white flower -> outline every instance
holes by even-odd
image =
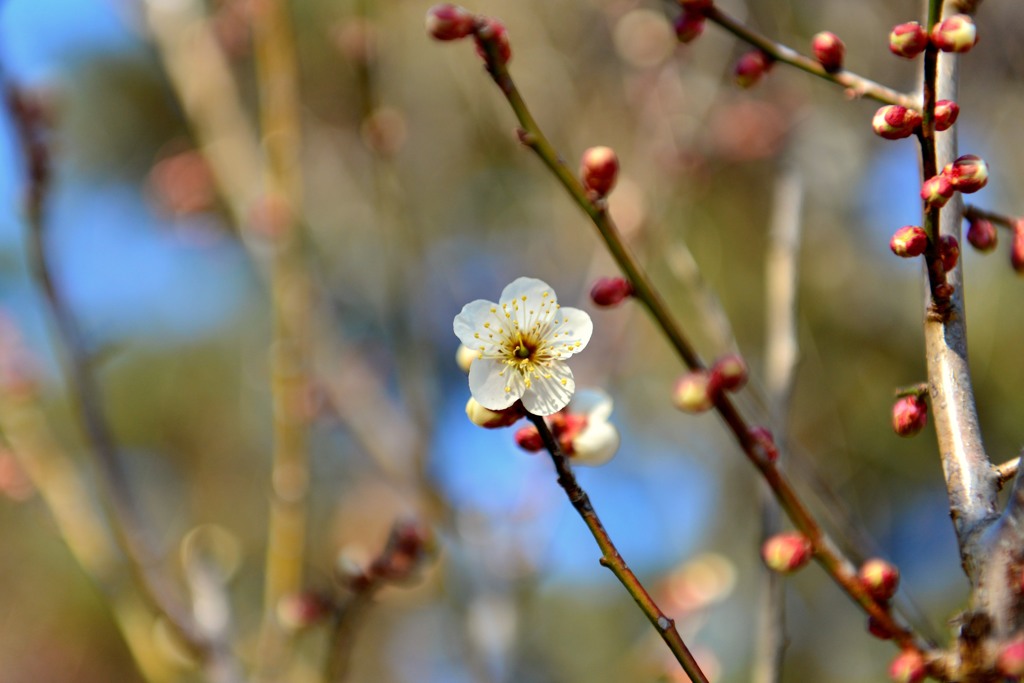
[[[615,426],[608,421],[613,407],[612,399],[604,391],[597,389],[583,389],[574,397],[565,411],[570,416],[582,416],[584,420],[582,428],[575,434],[569,436],[567,453],[574,464],[600,466],[611,460],[616,453],[620,444],[620,436]]]
[[[454,321],[454,332],[461,342],[479,353],[470,366],[469,381],[472,396],[484,407],[497,412],[521,400],[527,411],[540,416],[551,415],[567,405],[575,389],[573,374],[563,360],[583,349],[590,340],[593,328],[591,318],[582,310],[559,306],[553,290],[540,279],[521,277],[505,287],[498,303],[476,300],[466,305]]]

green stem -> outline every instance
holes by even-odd
[[[565,455],[543,418],[529,413],[528,418],[536,426],[556,468],[559,483],[564,490],[574,508],[583,520],[595,539],[602,553],[601,564],[611,571],[634,599],[647,618],[657,631],[693,683],[708,683],[707,679],[676,629],[674,620],[665,615],[633,572],[628,567],[602,523],[587,494],[578,483]]]

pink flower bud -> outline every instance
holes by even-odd
[[[972,193],[978,191],[986,185],[988,180],[988,169],[985,161],[976,155],[969,154],[961,156],[943,169],[943,174],[948,178],[954,189],[963,193]]]
[[[673,394],[673,402],[676,408],[684,412],[693,413],[700,413],[708,410],[715,404],[710,384],[710,374],[705,371],[695,371],[683,375],[676,383]]]
[[[910,59],[915,57],[926,49],[928,42],[928,35],[924,28],[917,22],[907,22],[894,27],[889,36],[889,48],[892,53],[898,56]]]
[[[889,628],[873,616],[869,616],[867,626],[869,633],[880,640],[892,640],[893,635]]]
[[[616,184],[619,167],[617,156],[613,149],[603,146],[588,148],[581,157],[580,170],[580,176],[584,187],[602,197],[607,195]]]
[[[592,300],[597,306],[608,307],[616,306],[633,294],[633,288],[630,282],[624,278],[620,277],[601,277],[594,285],[591,290],[590,295]]]
[[[1024,275],[1024,219],[1017,219],[1013,225],[1013,239],[1011,245],[1011,264],[1014,270],[1020,275]]]
[[[702,11],[710,8],[714,5],[713,0],[679,0],[679,3],[685,11]]]
[[[748,381],[748,371],[747,366],[743,358],[737,354],[729,354],[722,357],[715,362],[710,371],[711,375],[711,384],[713,392],[718,390],[733,391],[740,390]]]
[[[793,532],[776,534],[764,542],[761,551],[762,557],[768,568],[781,573],[792,573],[805,566],[813,556],[813,548],[810,540],[801,533]]]
[[[945,205],[954,194],[955,189],[950,181],[945,174],[941,173],[926,180],[922,186],[920,194],[928,209],[936,208],[940,208]]]
[[[888,672],[891,679],[897,683],[919,683],[925,679],[927,672],[926,664],[921,654],[915,650],[905,650],[891,662]]]
[[[525,451],[533,453],[539,452],[545,449],[545,445],[537,428],[533,425],[529,425],[523,427],[516,431],[514,438],[517,445]]]
[[[886,139],[899,139],[909,137],[922,122],[921,114],[914,110],[898,105],[885,105],[877,110],[872,120],[873,131],[878,135]]]
[[[505,65],[511,60],[512,52],[506,28],[502,22],[494,18],[485,17],[479,20],[475,32],[476,49],[479,56],[486,61],[488,60],[487,52],[485,45],[490,43],[495,45],[500,62]]]
[[[1024,676],[1024,638],[1018,638],[1003,646],[998,656],[997,665],[999,672],[1005,676],[1016,678]]]
[[[997,246],[998,238],[997,230],[994,224],[990,221],[983,219],[974,219],[970,221],[966,236],[969,243],[976,249],[983,252],[987,252],[992,250]]]
[[[758,426],[750,429],[749,434],[754,443],[754,451],[756,456],[762,461],[766,463],[773,463],[777,461],[779,454],[772,432],[764,427]]]
[[[691,42],[700,36],[703,32],[706,22],[705,16],[698,11],[685,11],[674,20],[674,27],[677,38],[680,42],[685,44]]]
[[[773,61],[769,55],[760,50],[754,50],[741,56],[734,66],[734,79],[737,85],[742,88],[749,88],[756,84],[771,68]]]
[[[959,114],[959,107],[956,102],[949,100],[939,100],[936,104],[934,112],[935,130],[940,132],[949,129],[955,122]]]
[[[312,593],[298,593],[282,596],[277,605],[277,617],[280,624],[289,630],[296,631],[307,628],[325,619],[332,612],[332,606],[326,597]]]
[[[901,398],[893,405],[892,416],[893,427],[896,434],[903,437],[913,436],[920,432],[927,423],[927,404],[922,395],[912,395]]]
[[[928,243],[928,238],[924,229],[918,226],[910,226],[909,225],[901,228],[895,232],[890,241],[890,247],[895,255],[906,258],[915,257],[923,254],[927,247]]]
[[[833,73],[841,71],[845,54],[845,45],[841,39],[833,33],[828,31],[824,31],[816,34],[812,39],[812,52],[817,60],[828,73]]]
[[[941,260],[945,272],[949,272],[955,267],[960,255],[960,248],[957,239],[951,235],[942,235],[938,243],[938,253]]]
[[[522,405],[518,401],[511,406],[502,410],[494,411],[484,407],[471,397],[468,401],[465,408],[467,416],[474,425],[489,429],[493,429],[507,427],[512,425],[524,416]]]
[[[428,34],[436,40],[447,41],[465,38],[473,32],[476,17],[466,9],[449,3],[436,5],[428,11],[426,17],[426,27]]]
[[[859,578],[866,591],[877,601],[884,602],[892,599],[898,588],[900,578],[898,569],[887,561],[877,558],[873,558],[866,561],[859,570]]]
[[[945,19],[933,27],[930,35],[932,43],[940,50],[946,52],[963,53],[969,51],[977,42],[977,32],[975,24],[970,16],[962,14],[955,14]]]

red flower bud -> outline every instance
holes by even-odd
[[[845,43],[832,32],[824,31],[816,34],[812,39],[812,52],[817,60],[828,73],[835,73],[842,69],[845,52]]]
[[[891,662],[888,672],[891,679],[897,683],[919,683],[925,679],[927,672],[926,664],[921,654],[915,650],[905,650]]]
[[[428,34],[436,40],[447,41],[462,39],[473,33],[476,18],[472,13],[461,7],[448,3],[433,6],[426,14],[426,27]]]
[[[1014,221],[1013,228],[1014,233],[1011,245],[1011,264],[1014,270],[1019,274],[1024,275],[1024,219],[1019,219]]]
[[[960,255],[960,248],[957,239],[951,235],[944,235],[940,237],[938,245],[938,254],[942,261],[944,271],[949,272],[955,267]]]
[[[890,247],[894,254],[906,258],[915,257],[923,254],[928,244],[928,240],[926,232],[921,227],[908,225],[901,228],[895,232],[890,241]]]
[[[970,221],[966,236],[969,243],[979,251],[986,252],[993,250],[997,246],[998,234],[995,225],[990,221],[983,219],[974,219]]]
[[[676,408],[684,412],[693,413],[700,413],[708,410],[715,404],[710,384],[710,374],[705,371],[695,371],[683,375],[676,383],[673,394],[673,402]]]
[[[737,354],[729,354],[722,357],[715,362],[710,371],[711,375],[711,384],[713,392],[718,390],[733,391],[740,390],[748,381],[748,367],[742,357]]]
[[[985,161],[976,155],[969,154],[961,156],[943,169],[943,174],[948,178],[954,189],[963,193],[972,193],[978,191],[986,185],[988,180],[988,169]]]
[[[606,307],[616,306],[633,294],[633,288],[630,282],[624,278],[620,277],[601,277],[594,285],[591,290],[590,295],[592,300],[596,305]]]
[[[705,26],[706,20],[704,15],[698,11],[685,11],[674,20],[674,27],[677,38],[681,43],[690,43],[702,34]]]
[[[939,50],[946,52],[963,53],[969,51],[977,42],[977,30],[972,18],[963,14],[955,14],[945,19],[933,27],[930,35],[931,41]]]
[[[945,205],[954,194],[955,189],[950,181],[945,174],[941,173],[926,180],[922,186],[920,194],[928,209],[935,208],[940,208]]]
[[[878,135],[886,139],[899,139],[909,137],[921,123],[922,117],[917,111],[898,105],[885,105],[877,110],[872,120],[873,131]]]
[[[924,28],[917,22],[907,22],[894,27],[889,36],[889,49],[895,55],[909,59],[915,57],[926,49],[928,42],[928,35]]]
[[[528,425],[517,430],[514,437],[517,445],[524,450],[532,453],[539,452],[545,449],[545,445],[537,428],[533,425]]]
[[[1024,676],[1024,638],[1019,638],[1010,642],[1003,646],[998,656],[997,665],[999,672],[1005,676],[1016,678]]]
[[[506,27],[501,21],[490,17],[484,17],[478,20],[478,27],[475,31],[476,50],[479,56],[486,61],[488,60],[487,52],[485,45],[490,42],[496,46],[498,57],[502,64],[506,64],[510,61],[512,54]]]
[[[869,616],[867,626],[869,633],[880,640],[892,640],[893,635],[889,628],[883,624],[873,616]]]
[[[772,432],[764,427],[758,426],[750,429],[749,434],[754,443],[754,447],[755,455],[762,461],[768,463],[773,463],[778,460],[779,453]]]
[[[922,395],[912,395],[901,398],[893,405],[892,416],[893,427],[896,434],[903,437],[913,436],[920,432],[927,423],[927,404]]]
[[[776,534],[763,543],[761,553],[764,561],[768,568],[781,573],[791,573],[797,571],[809,562],[813,554],[813,548],[811,542],[803,534],[794,532]]]
[[[711,8],[713,5],[713,0],[679,0],[679,3],[685,11],[698,12]]]
[[[859,578],[866,591],[877,601],[882,602],[890,600],[896,593],[900,578],[898,569],[887,561],[877,558],[873,558],[866,561],[859,570]]]
[[[754,50],[741,56],[734,66],[734,79],[737,85],[742,88],[749,88],[756,84],[764,74],[769,71],[773,63],[772,57],[760,50]]]
[[[587,149],[581,157],[580,176],[584,187],[602,197],[607,195],[616,184],[619,167],[619,163],[614,150],[609,147],[599,146]]]
[[[940,132],[949,129],[955,122],[959,114],[959,106],[953,100],[939,100],[936,104],[934,112],[935,130]]]

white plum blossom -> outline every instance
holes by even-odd
[[[527,411],[540,416],[552,415],[567,405],[575,389],[574,375],[564,360],[584,348],[592,335],[593,325],[589,315],[582,310],[559,306],[554,291],[544,282],[535,278],[520,277],[504,288],[497,303],[478,299],[466,305],[454,321],[454,332],[461,342],[478,353],[468,372],[471,395],[485,408],[495,411],[501,410],[520,400]]]
[[[615,426],[608,421],[612,411],[613,403],[609,395],[600,389],[583,389],[573,398],[565,411],[570,416],[582,416],[584,421],[579,431],[568,439],[570,447],[567,454],[574,464],[600,466],[612,459],[620,446],[620,436]]]

